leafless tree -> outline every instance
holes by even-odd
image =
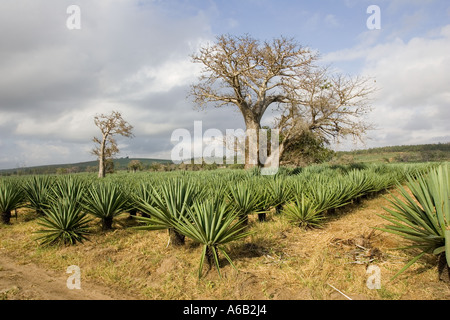
[[[120,135],[126,137],[133,137],[132,131],[133,127],[126,121],[122,117],[121,113],[117,111],[113,111],[107,115],[103,114],[97,115],[94,118],[95,125],[100,128],[102,136],[101,138],[94,137],[93,140],[98,146],[93,149],[92,153],[98,157],[99,161],[99,170],[98,177],[101,178],[105,177],[106,171],[106,160],[114,158],[112,157],[119,152],[117,142],[114,138],[115,135]]]
[[[191,94],[197,107],[202,109],[209,105],[220,107],[227,105],[236,106],[243,116],[246,127],[247,139],[251,131],[258,132],[261,128],[261,119],[271,105],[275,105],[278,112],[274,128],[279,130],[282,140],[276,155],[282,156],[287,147],[297,140],[306,132],[314,134],[316,138],[326,143],[345,137],[362,138],[371,127],[363,118],[370,111],[369,98],[374,89],[370,79],[333,74],[329,69],[316,66],[318,54],[298,44],[295,40],[282,37],[270,41],[261,42],[247,35],[240,37],[228,35],[218,36],[215,43],[202,47],[198,54],[193,55],[193,62],[202,64],[204,68],[198,82],[191,86]],[[246,141],[245,168],[252,167],[249,154],[257,154],[259,142],[251,144]],[[269,164],[274,160],[269,157],[265,165]],[[249,150],[249,145],[253,145],[256,150]]]
[[[193,62],[202,64],[204,69],[198,83],[191,86],[191,93],[197,106],[201,109],[211,104],[217,107],[232,105],[238,108],[244,119],[247,133],[251,130],[259,132],[261,120],[268,107],[275,103],[288,102],[288,92],[285,87],[316,59],[316,55],[298,44],[294,40],[283,37],[277,38],[270,42],[266,41],[262,43],[258,40],[247,35],[240,37],[228,35],[218,36],[216,43],[202,47],[199,53],[192,56]],[[247,150],[245,157],[246,168],[254,166],[250,161],[249,154],[257,154],[258,142],[252,145],[257,150]]]

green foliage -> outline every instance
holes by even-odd
[[[179,241],[173,245],[182,245],[184,242],[184,237],[179,233],[177,222],[187,215],[187,211],[193,204],[196,197],[201,197],[200,191],[197,185],[188,180],[175,179],[171,179],[161,184],[158,189],[152,186],[142,186],[140,193],[136,195],[136,202],[137,206],[141,212],[145,213],[149,217],[136,217],[139,221],[145,224],[134,228],[142,230],[155,230],[168,229],[172,241]]]
[[[414,145],[396,146],[373,148],[361,150],[341,152],[337,152],[334,161],[344,162],[346,158],[351,159],[354,161],[360,161],[373,163],[374,162],[385,162],[392,163],[390,162],[412,163],[436,161],[450,161],[450,143],[440,143],[438,144]]]
[[[50,176],[32,176],[25,180],[23,186],[25,200],[27,203],[26,207],[33,209],[39,214],[42,214],[44,209],[48,207],[51,200],[49,196],[52,185],[52,181]]]
[[[199,268],[199,277],[201,277],[205,258],[206,258],[210,266],[214,263],[220,276],[219,251],[235,269],[236,268],[223,246],[224,244],[241,239],[251,234],[244,231],[246,227],[240,219],[237,219],[238,215],[228,203],[215,199],[199,202],[195,202],[192,207],[187,210],[187,216],[181,216],[180,219],[175,221],[176,228],[184,235],[203,245]]]
[[[193,183],[184,181],[180,179],[170,179],[157,188],[151,185],[142,185],[139,194],[136,195],[136,202],[141,212],[148,214],[151,218],[138,217],[138,219],[147,224],[138,229],[157,230],[166,229],[174,227],[173,222],[179,220],[181,217],[186,215],[187,210],[193,203],[198,191],[196,189]]]
[[[56,201],[48,208],[43,211],[45,216],[39,219],[38,224],[45,228],[35,232],[41,235],[35,239],[39,241],[41,245],[50,245],[55,244],[72,245],[87,239],[87,235],[90,233],[88,225],[90,220],[87,218],[86,214],[81,212],[81,207],[70,199],[68,198],[61,198]]]
[[[323,221],[324,217],[317,205],[311,200],[302,195],[301,197],[296,198],[295,202],[289,204],[285,206],[282,212],[288,220],[296,225],[301,228],[307,229],[308,228],[315,228],[320,227]]]
[[[305,132],[295,141],[289,144],[280,160],[289,163],[296,165],[307,165],[317,163],[322,163],[328,161],[333,157],[334,153],[331,149],[328,149],[323,141],[317,137],[311,132]]]
[[[102,181],[90,186],[87,191],[86,197],[82,200],[82,206],[85,211],[94,216],[101,219],[103,230],[108,230],[112,228],[113,219],[128,209],[128,198],[121,187],[108,181]]]
[[[92,231],[88,228],[89,216],[100,218],[104,228],[112,227],[113,219],[123,212],[134,212],[134,216],[141,224],[133,228],[147,230],[169,229],[170,240],[173,245],[183,244],[185,236],[203,245],[199,274],[201,276],[205,260],[220,273],[220,255],[234,265],[227,253],[226,244],[231,241],[242,239],[253,229],[248,219],[250,215],[257,215],[260,221],[265,221],[265,214],[275,209],[281,214],[275,218],[285,218],[301,228],[313,228],[322,226],[326,217],[340,207],[370,194],[384,190],[404,181],[408,177],[415,180],[437,164],[384,164],[316,165],[303,168],[280,168],[275,176],[261,175],[259,168],[244,170],[219,169],[212,171],[188,171],[115,173],[99,181],[95,174],[84,174],[37,177],[11,177],[0,179],[0,209],[3,203],[12,210],[23,205],[22,188],[26,196],[27,207],[42,210],[44,216],[38,221],[42,229],[38,231],[39,239],[43,245],[59,243],[72,244],[84,241]],[[440,235],[439,245],[434,252],[443,252],[445,246]]]
[[[267,191],[265,196],[263,198],[268,202],[268,206],[275,207],[278,214],[281,209],[289,200],[292,196],[292,192],[293,192],[291,184],[286,183],[286,179],[277,177],[279,178],[271,179],[269,180],[267,186],[263,185]]]
[[[1,219],[4,224],[9,224],[11,216],[11,211],[15,210],[23,205],[24,199],[23,192],[21,187],[17,180],[8,179],[6,180],[0,180],[0,209]]]
[[[55,179],[55,183],[51,186],[50,190],[49,195],[50,202],[56,202],[60,199],[67,199],[75,205],[81,208],[81,204],[85,196],[85,188],[88,182],[86,179],[83,179],[78,176],[70,175],[65,176],[59,176]]]
[[[415,179],[409,175],[406,185],[412,193],[411,196],[403,186],[399,185],[398,190],[403,198],[392,196],[391,207],[385,209],[390,215],[379,215],[393,224],[378,229],[388,232],[399,235],[412,242],[412,245],[406,247],[403,249],[417,248],[422,251],[417,255],[400,270],[394,277],[396,277],[403,272],[410,266],[425,254],[439,254],[445,252],[448,264],[450,267],[450,242],[449,238],[450,222],[450,177],[447,164],[435,169],[431,169],[428,174],[418,174]]]
[[[230,183],[228,186],[227,195],[229,200],[233,206],[239,217],[244,223],[248,223],[248,215],[252,213],[258,213],[258,209],[262,208],[261,207],[261,203],[265,200],[261,197],[263,196],[260,189],[254,186],[253,180],[249,180],[251,179],[245,181],[236,183]]]
[[[131,160],[128,165],[128,169],[133,171],[134,172],[143,170],[143,164],[138,160]]]

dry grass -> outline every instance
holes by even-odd
[[[120,217],[114,231],[103,233],[96,221],[93,225],[96,229],[89,242],[69,247],[41,247],[34,239],[33,231],[38,230],[34,213],[25,209],[20,210],[16,221],[14,217],[10,226],[0,226],[0,250],[20,263],[33,262],[47,269],[64,272],[69,265],[75,264],[81,268],[84,280],[104,285],[120,294],[125,299],[239,299],[243,300],[266,299],[346,299],[337,289],[353,299],[404,299],[433,300],[450,298],[450,287],[438,280],[437,259],[431,256],[420,260],[394,281],[389,279],[413,256],[409,253],[394,249],[405,244],[404,239],[372,229],[386,222],[376,214],[384,213],[382,206],[388,206],[388,201],[382,196],[361,202],[357,207],[350,207],[329,216],[323,228],[305,231],[289,224],[280,216],[269,215],[269,221],[261,223],[251,218],[249,227],[256,232],[244,241],[228,244],[228,251],[240,272],[236,271],[222,258],[222,279],[213,268],[199,281],[197,273],[201,247],[188,240],[184,249],[167,247],[168,236],[166,231],[139,231],[126,229],[134,223],[125,216]],[[369,276],[366,272],[368,264],[379,266],[381,273],[381,290],[369,289],[366,283]]]

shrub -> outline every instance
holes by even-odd
[[[11,212],[22,206],[24,201],[24,198],[22,190],[20,186],[16,181],[12,180],[0,180],[0,211],[1,219],[4,224],[10,224]]]
[[[67,198],[61,198],[52,204],[50,207],[43,210],[45,216],[39,219],[38,224],[45,228],[35,232],[38,234],[43,234],[35,240],[40,240],[42,245],[61,244],[67,245],[71,244],[72,245],[87,239],[87,236],[90,232],[88,226],[89,220],[86,215],[81,210],[79,205]]]
[[[184,235],[179,232],[176,222],[186,215],[188,210],[193,203],[195,198],[201,195],[198,186],[189,181],[178,179],[170,179],[170,180],[162,182],[159,188],[151,186],[146,187],[142,187],[142,191],[136,200],[135,200],[140,211],[150,217],[135,217],[145,225],[134,228],[142,230],[161,230],[168,229],[169,233],[169,241],[175,246],[179,246],[184,245]],[[151,187],[151,191],[147,188]]]
[[[101,182],[91,186],[88,190],[85,198],[82,203],[84,210],[96,217],[101,219],[102,223],[102,230],[108,230],[112,229],[113,219],[128,209],[129,202],[125,192],[117,185],[107,181],[105,182]]]
[[[48,207],[51,200],[49,195],[52,183],[50,177],[51,176],[32,176],[31,178],[27,179],[24,183],[23,187],[25,200],[27,203],[27,207],[35,210],[39,214],[43,214],[43,210]]]
[[[236,268],[223,246],[224,244],[241,239],[249,235],[251,232],[243,232],[246,227],[242,220],[237,219],[238,215],[229,204],[216,198],[214,199],[201,202],[196,202],[188,212],[188,216],[181,216],[179,220],[175,222],[178,230],[186,236],[203,245],[199,268],[199,277],[201,277],[205,258],[206,258],[210,268],[215,265],[220,276],[219,252],[221,252],[231,265]]]
[[[399,235],[413,243],[402,249],[415,248],[420,249],[420,253],[407,263],[394,277],[395,278],[425,254],[445,255],[447,266],[450,266],[450,179],[448,166],[444,165],[436,169],[431,169],[428,174],[418,174],[416,180],[409,176],[406,184],[412,194],[411,196],[403,186],[399,185],[398,190],[404,199],[393,196],[391,201],[391,208],[384,208],[391,216],[379,215],[391,223],[383,228],[377,228],[377,229]]]
[[[283,208],[282,214],[284,214],[289,221],[295,224],[299,227],[303,229],[320,227],[324,218],[323,214],[317,209],[317,205],[303,195],[301,197],[297,197],[293,203],[290,203]]]

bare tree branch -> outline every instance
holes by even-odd
[[[372,125],[364,120],[365,116],[371,111],[370,98],[376,89],[373,85],[373,80],[369,78],[345,76],[341,74],[329,72],[328,68],[316,68],[302,74],[303,78],[293,79],[290,85],[291,102],[280,107],[281,114],[277,119],[275,126],[283,133],[284,139],[282,143],[285,149],[303,134],[307,132],[312,133],[321,141],[327,144],[348,137],[361,141],[368,130],[372,129]]]

